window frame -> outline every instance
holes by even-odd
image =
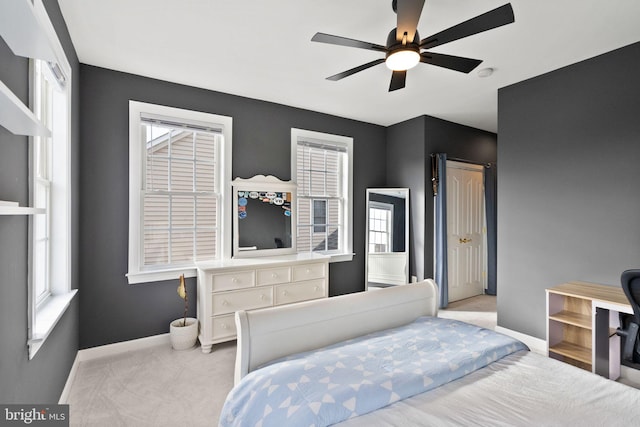
[[[34,271],[32,275],[34,301],[36,308],[45,302],[52,293],[51,276],[51,196],[53,184],[52,176],[53,170],[52,158],[53,132],[48,136],[40,135],[32,137],[31,143],[32,147],[31,160],[32,167],[31,182],[31,206],[44,209],[44,213],[32,218],[31,226],[32,264],[32,269],[44,268],[43,279],[44,283],[39,283],[39,275]],[[53,93],[61,87],[51,86],[52,83],[43,84],[44,79],[50,81],[53,77],[45,61],[33,58],[32,63],[33,110],[36,116],[45,127],[51,131],[53,123],[53,97],[61,96]],[[44,259],[37,261],[39,244],[44,242]],[[44,199],[44,206],[39,203],[40,198]],[[38,291],[41,286],[43,291]]]
[[[71,289],[72,224],[71,219],[71,155],[72,85],[72,69],[42,1],[34,0],[33,11],[49,43],[56,59],[46,66],[55,67],[55,72],[44,71],[53,82],[53,95],[48,99],[52,121],[44,120],[43,126],[50,130],[51,134],[45,144],[49,147],[46,157],[49,171],[46,207],[43,212],[34,215],[43,215],[48,228],[46,290],[43,295],[36,295],[35,271],[39,265],[36,261],[36,248],[35,217],[29,218],[29,270],[27,300],[28,322],[27,340],[29,359],[33,359],[69,306],[78,289]],[[35,188],[38,178],[35,164],[37,155],[36,144],[40,144],[40,136],[31,136],[30,141],[30,168],[29,172],[30,204],[34,206]],[[41,100],[37,100],[36,81],[36,61],[41,61],[45,65],[46,61],[36,58],[30,58],[30,107],[37,116]]]
[[[187,277],[197,276],[196,263],[171,266],[145,267],[142,260],[143,218],[143,188],[145,177],[145,155],[140,126],[142,122],[141,114],[160,116],[173,119],[177,122],[183,121],[189,123],[204,123],[212,127],[220,128],[223,139],[220,149],[216,177],[219,183],[218,229],[217,238],[216,259],[225,259],[230,257],[231,239],[231,216],[230,212],[231,200],[231,181],[232,117],[130,100],[129,105],[129,246],[127,279],[129,284],[146,283],[174,279],[183,274]]]
[[[344,136],[313,131],[295,128],[291,128],[291,180],[298,183],[297,170],[297,162],[298,142],[306,140],[315,140],[330,145],[339,146],[346,149],[347,160],[346,161],[346,172],[342,179],[345,180],[345,189],[341,209],[341,221],[343,225],[343,235],[341,238],[340,250],[316,251],[319,253],[325,254],[330,256],[330,262],[336,262],[351,261],[354,255],[353,250],[353,138]],[[298,215],[298,224],[296,224],[296,233],[300,219]],[[297,196],[298,204],[300,203],[301,198]]]

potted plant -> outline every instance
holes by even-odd
[[[188,305],[188,298],[184,275],[181,275],[179,279],[179,285],[177,289],[177,293],[184,301],[184,313],[183,317],[175,320],[170,323],[170,338],[172,346],[176,350],[183,350],[192,348],[196,344],[198,333],[198,319],[187,317]]]

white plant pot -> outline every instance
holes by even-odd
[[[176,319],[170,323],[170,338],[172,346],[175,350],[184,350],[192,348],[196,343],[198,335],[198,319],[188,317],[186,320],[186,326],[182,326],[184,318]]]

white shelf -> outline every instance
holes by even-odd
[[[0,215],[27,215],[40,214],[45,213],[45,209],[39,208],[26,207],[6,206],[0,206]]]
[[[15,55],[30,58],[40,59],[52,62],[56,62],[56,56],[43,26],[35,12],[32,2],[28,0],[2,0],[0,3],[0,35]]]
[[[1,0],[0,5],[0,35],[15,55],[55,62],[56,56],[44,26],[37,14],[31,1],[27,0]],[[36,136],[49,136],[50,132],[36,117],[33,113],[4,83],[0,81],[0,124],[15,135]]]
[[[0,83],[0,125],[4,127],[15,135],[38,136],[50,136],[50,132],[23,103],[1,80]]]

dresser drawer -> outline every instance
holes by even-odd
[[[219,293],[211,294],[213,311],[212,315],[220,315],[234,312],[240,310],[246,310],[265,307],[273,305],[273,289],[269,286],[264,287]]]
[[[287,283],[291,281],[291,267],[280,267],[278,268],[261,269],[257,270],[257,285],[270,285],[274,284]]]
[[[326,281],[323,279],[319,279],[309,281],[285,284],[275,286],[275,304],[279,305],[314,299],[323,298],[326,294]]]
[[[249,271],[240,271],[231,273],[217,274],[212,275],[211,279],[212,285],[212,291],[217,291],[239,289],[251,287],[255,286],[255,272],[251,270]]]
[[[293,281],[300,281],[323,278],[326,276],[325,263],[315,263],[311,264],[305,264],[293,267]]]
[[[215,340],[227,337],[236,337],[236,328],[234,314],[224,315],[225,316],[210,317],[209,320],[211,326],[210,329],[212,332],[212,336],[211,338]]]

